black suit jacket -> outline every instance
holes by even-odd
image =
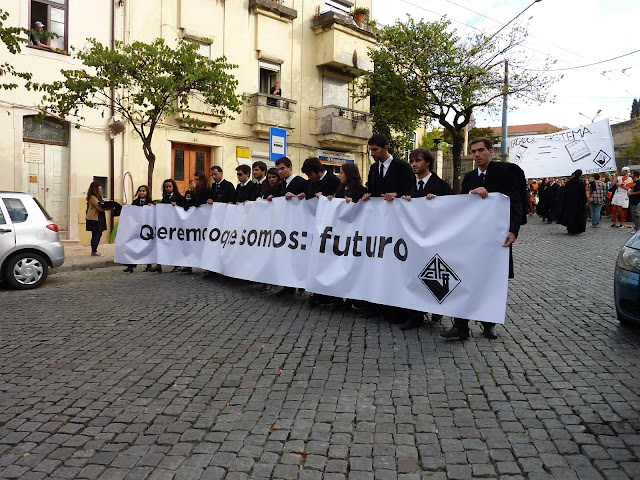
[[[410,188],[408,195],[414,198],[427,196],[429,193],[437,196],[452,195],[453,192],[449,184],[432,172],[431,175],[425,185],[422,192],[418,193],[417,183],[415,179]]]
[[[251,201],[255,201],[257,197],[257,185],[253,182],[249,181],[245,186],[238,184],[236,188],[235,195],[235,203],[242,203],[248,200]]]
[[[235,189],[232,183],[225,179],[223,179],[218,186],[215,182],[212,186],[212,197],[213,202],[221,203],[225,203],[234,202],[235,198]]]
[[[303,193],[307,194],[307,181],[299,176],[294,176],[294,177],[286,188],[284,179],[280,189],[280,193],[276,196],[283,196],[287,193],[290,192],[296,195]]]
[[[396,193],[398,197],[403,195],[407,195],[412,184],[416,180],[410,164],[394,157],[386,173],[380,179],[380,163],[376,161],[370,168],[368,178],[368,189],[372,196],[377,197],[381,196],[387,193]]]
[[[517,236],[522,222],[522,194],[519,188],[520,183],[515,171],[510,163],[495,162],[491,161],[485,173],[486,175],[484,186],[487,191],[491,193],[496,192],[506,195],[510,198],[510,224],[509,231],[513,233]],[[474,189],[483,186],[477,168],[466,174],[463,179],[461,191],[462,194],[467,194]]]
[[[315,183],[310,181],[308,183],[308,189],[306,195],[307,199],[314,198],[317,193],[321,192],[323,196],[335,195],[336,192],[340,184],[340,181],[338,177],[332,173],[327,171],[325,175],[322,179]]]

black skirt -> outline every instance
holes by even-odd
[[[98,220],[92,220],[86,219],[86,231],[95,232],[101,232],[107,230],[106,221],[106,216],[104,212],[98,212]]]

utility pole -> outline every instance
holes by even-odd
[[[508,60],[505,59],[504,89],[503,92],[502,120],[502,131],[501,154],[501,161],[505,163],[508,159],[508,144],[507,137],[508,129],[507,112],[508,72]]]

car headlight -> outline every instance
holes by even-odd
[[[636,249],[624,246],[622,249],[618,257],[617,264],[619,268],[633,272],[640,273],[640,251]]]

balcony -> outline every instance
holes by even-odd
[[[373,63],[368,55],[368,47],[374,47],[376,43],[372,28],[367,22],[356,22],[351,16],[332,11],[320,15],[312,21],[311,25],[316,36],[316,66],[321,67],[325,66],[332,67],[355,74],[372,71]]]
[[[316,137],[317,140],[323,147],[342,150],[353,150],[366,144],[373,131],[373,124],[369,113],[359,111],[333,105],[312,109],[312,118],[315,111],[315,122],[312,122],[312,132]]]
[[[223,123],[222,116],[214,113],[210,107],[206,105],[204,101],[196,93],[189,96],[188,105],[189,115],[193,118],[197,119],[209,126],[216,126]],[[183,120],[184,116],[178,112],[176,115],[176,119]]]
[[[286,6],[284,0],[249,0],[249,10],[264,14],[268,16],[273,16],[283,20],[290,21],[297,18],[297,11],[294,9]]]
[[[244,123],[252,126],[252,130],[261,138],[269,138],[269,130],[271,126],[275,126],[286,129],[289,131],[295,129],[297,120],[296,109],[297,101],[263,93],[254,93],[256,94],[247,95],[248,99],[244,109]]]

